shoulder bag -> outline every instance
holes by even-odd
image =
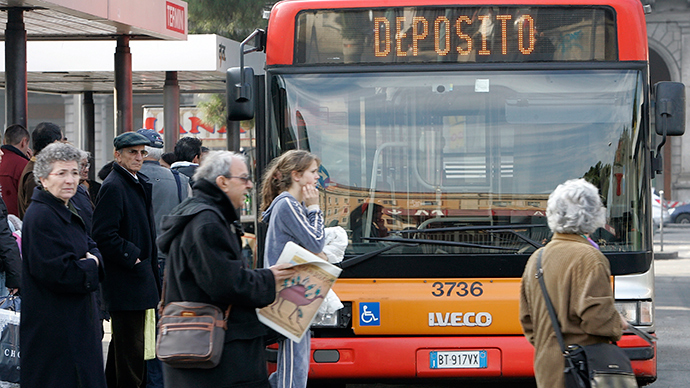
[[[231,306],[224,313],[216,306],[210,304],[194,302],[176,302],[164,303],[165,283],[159,309],[158,337],[156,344],[156,354],[161,361],[172,367],[179,368],[193,368],[208,369],[213,368],[219,364],[223,349],[225,332],[227,328],[227,321]]]
[[[553,306],[546,289],[541,261],[543,248],[537,258],[537,272],[534,276],[538,279],[558,342],[565,358],[565,367],[564,371],[566,388],[639,388],[629,359],[623,350],[615,344],[609,343],[602,343],[584,346],[576,345],[565,346],[559,323]]]

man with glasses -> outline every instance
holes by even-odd
[[[276,283],[293,276],[295,271],[282,264],[268,268],[251,269],[251,265],[241,254],[241,228],[237,225],[240,219],[237,209],[241,207],[253,186],[244,156],[227,151],[211,151],[204,159],[195,174],[194,195],[175,208],[171,214],[163,218],[162,233],[158,241],[161,250],[167,254],[165,303],[184,301],[212,304],[225,311],[230,303],[232,308],[228,317],[225,340],[219,365],[211,369],[177,368],[164,364],[163,369],[166,382],[178,387],[268,387],[264,340],[265,328],[258,320],[255,309],[268,305],[274,301],[276,294]]]
[[[109,388],[126,387],[140,387],[146,376],[144,356],[144,326],[146,310],[155,308],[159,300],[161,284],[158,268],[157,249],[155,243],[156,231],[152,203],[152,186],[145,175],[139,172],[148,153],[144,147],[151,144],[148,138],[136,132],[126,132],[114,138],[115,160],[112,171],[104,181],[99,192],[93,219],[93,238],[102,252],[106,276],[103,285],[103,295],[106,307],[111,316],[112,337],[108,351],[106,366],[106,379]]]

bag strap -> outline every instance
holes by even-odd
[[[540,285],[551,320],[557,338],[564,355],[568,353],[565,347],[559,323],[553,306],[550,298],[547,292],[545,283],[543,279],[543,271],[541,258],[545,247],[539,253],[537,260],[537,271],[535,276],[539,281]],[[627,329],[644,340],[652,347],[656,338],[644,332],[630,324],[629,324]]]
[[[182,197],[182,189],[181,180],[179,175],[179,171],[173,169],[169,170],[171,171],[175,179],[177,187],[178,194],[178,198],[179,202],[182,202],[183,198]]]
[[[166,280],[169,275],[168,273],[169,269],[169,265],[166,265],[162,286],[161,297],[158,306],[159,317],[162,317],[165,304],[164,300],[166,291],[167,282]],[[223,325],[219,325],[217,320],[216,322],[216,326],[222,326],[227,331],[227,322],[232,305],[230,303],[224,313]]]
[[[541,251],[540,249],[537,259],[537,271],[535,275],[539,282],[541,290],[544,297],[545,303],[550,316],[553,328],[555,332],[558,342],[562,351],[564,355],[569,354],[565,346],[560,327],[553,305],[547,291],[543,276],[542,259],[542,254],[545,249],[544,247]]]

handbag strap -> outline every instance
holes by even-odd
[[[558,341],[564,355],[568,353],[565,345],[555,311],[550,298],[547,292],[545,283],[543,278],[542,257],[542,253],[547,248],[543,248],[539,253],[537,259],[537,271],[535,275],[539,282],[552,323]],[[651,346],[656,339],[650,335],[641,331],[631,324],[630,323],[628,329],[630,331],[644,340]]]
[[[539,252],[537,259],[537,271],[535,275],[539,282],[545,302],[547,309],[549,313],[554,331],[561,349],[564,355],[569,354],[565,346],[562,334],[558,320],[552,303],[547,291],[543,276],[542,259],[542,254],[545,249],[546,248],[542,248]]]
[[[161,297],[158,307],[159,317],[163,317],[163,312],[165,305],[164,299],[165,297],[167,281],[166,280],[168,276],[169,266],[166,265],[162,286]],[[227,330],[227,322],[232,305],[230,303],[224,313],[224,318],[222,327]]]

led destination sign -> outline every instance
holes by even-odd
[[[608,8],[543,7],[400,7],[368,10],[336,10],[304,11],[297,16],[295,58],[295,64],[475,62],[576,61],[611,61],[617,59],[616,36],[613,11]]]

